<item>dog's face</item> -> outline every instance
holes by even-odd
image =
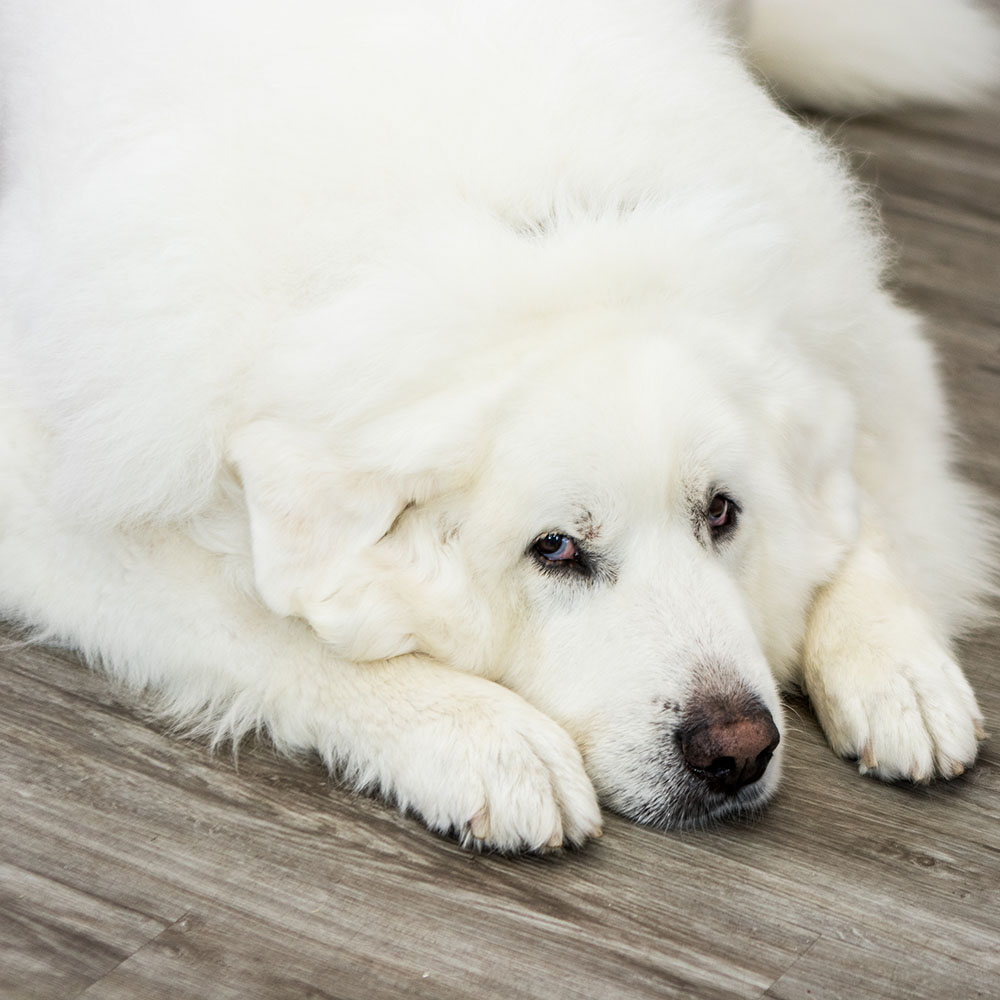
[[[753,573],[756,484],[748,464],[753,450],[740,420],[728,402],[685,384],[686,376],[654,362],[655,346],[635,353],[603,353],[559,366],[552,383],[524,399],[499,434],[493,458],[456,526],[455,541],[472,585],[488,608],[505,607],[490,673],[563,724],[580,744],[591,777],[607,805],[634,818],[664,826],[718,814],[762,800],[775,787],[777,762],[753,783],[719,790],[685,759],[684,738],[706,717],[781,719],[775,685],[749,618],[739,584]],[[761,742],[743,755],[767,764],[778,732],[763,723],[749,738]],[[533,415],[544,405],[549,417],[542,425]],[[562,392],[571,398],[565,407],[551,397]],[[481,560],[476,548],[493,534]],[[595,398],[583,386],[601,386]]]
[[[541,353],[490,413],[488,434],[476,423],[477,448],[456,446],[401,488],[391,474],[354,476],[352,506],[344,510],[334,450],[306,450],[294,461],[309,468],[304,475],[289,469],[290,444],[273,427],[258,429],[242,447],[241,467],[249,500],[258,586],[275,611],[300,615],[346,656],[364,661],[417,651],[506,685],[563,725],[577,741],[604,803],[635,819],[664,826],[703,821],[762,803],[776,785],[780,707],[772,673],[795,656],[811,593],[833,570],[854,521],[845,436],[824,430],[838,399],[835,389],[770,369],[758,359],[717,359],[709,333],[686,355],[657,335],[593,339],[571,355]],[[449,415],[457,427],[469,419],[466,411]]]

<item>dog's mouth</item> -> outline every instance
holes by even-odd
[[[722,822],[738,820],[745,821],[753,821],[760,817],[774,793],[776,782],[760,782],[744,787],[734,796],[720,796],[720,801],[716,803],[703,803],[702,810],[686,811],[674,825],[680,828],[695,828],[715,825]]]
[[[663,794],[631,798],[626,795],[610,796],[607,804],[610,809],[637,823],[662,829],[705,829],[726,821],[754,821],[760,816],[774,793],[776,781],[763,779],[743,786],[733,794],[705,789],[703,785],[686,780],[671,791],[664,789]]]

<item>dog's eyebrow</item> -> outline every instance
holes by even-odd
[[[591,541],[598,537],[601,530],[601,526],[590,511],[584,510],[577,521],[577,526],[579,534],[580,541]]]

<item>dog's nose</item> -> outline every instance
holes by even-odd
[[[757,701],[734,703],[714,700],[690,707],[687,717],[692,721],[678,731],[678,740],[687,768],[713,791],[731,795],[762,777],[781,738],[769,711]]]

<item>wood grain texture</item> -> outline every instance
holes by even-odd
[[[996,738],[986,743],[979,766],[957,781],[918,788],[887,787],[863,778],[828,751],[805,703],[792,702],[786,778],[777,802],[757,821],[703,832],[658,833],[609,817],[605,838],[575,854],[514,860],[467,854],[383,806],[334,787],[316,761],[280,761],[265,747],[244,748],[238,761],[173,738],[143,718],[140,699],[115,689],[64,653],[8,645],[0,653],[0,996],[6,1000],[233,1000],[429,998],[770,997],[775,999],[1000,997],[1000,767]],[[969,114],[918,114],[829,125],[874,189],[898,248],[899,295],[927,314],[967,444],[964,466],[996,498],[1000,487],[1000,101],[993,108]],[[964,645],[964,659],[992,729],[1000,731],[999,633],[995,628]]]

